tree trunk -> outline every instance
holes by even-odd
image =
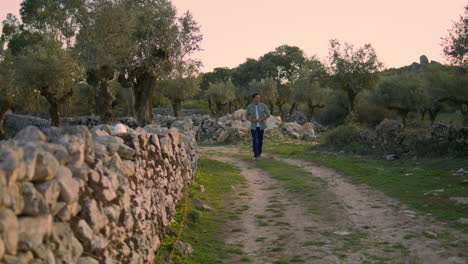
[[[101,118],[101,122],[106,123],[112,120],[112,98],[109,81],[107,80],[101,80],[98,85],[98,89],[96,95],[95,102],[96,100],[96,107],[97,113],[100,117]]]
[[[215,111],[214,111],[212,103],[210,99],[208,99],[208,104],[210,111],[213,116],[215,115]]]
[[[284,119],[283,105],[282,104],[278,104],[279,113],[282,119],[283,121]]]
[[[348,100],[348,114],[350,114],[352,113],[354,109],[355,103],[356,94],[351,90],[347,90]]]
[[[61,121],[60,117],[61,115],[60,104],[53,98],[47,98],[48,102],[49,100],[50,107],[49,112],[50,110],[51,121],[51,125],[53,126],[60,127],[61,125]]]
[[[274,113],[274,104],[272,103],[270,103],[270,112],[272,116]]]
[[[133,88],[134,95],[135,99],[135,105],[134,105],[137,122],[139,126],[143,127],[148,124],[152,124],[152,99],[156,82],[156,77],[148,73],[143,73],[138,79]]]
[[[174,100],[172,103],[172,105],[175,117],[179,118],[178,117],[180,116],[181,108],[181,101],[179,100]]]
[[[6,99],[0,99],[0,140],[6,139],[6,134],[4,131],[3,127],[5,116],[6,111],[10,108],[10,101]]]
[[[294,102],[291,107],[289,111],[289,115],[292,115],[294,111],[295,111],[297,107],[297,103],[295,102]]]
[[[422,111],[421,109],[421,121],[424,121],[426,113],[427,112],[429,111],[427,109],[423,109]]]
[[[3,127],[4,123],[5,116],[4,113],[0,113],[0,140],[6,139],[6,134]]]
[[[462,107],[461,112],[463,116],[463,127],[468,127],[468,104],[462,104]]]

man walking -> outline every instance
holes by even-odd
[[[251,123],[251,130],[253,149],[254,156],[254,160],[259,160],[262,152],[264,129],[266,128],[266,124],[265,120],[270,117],[270,112],[267,106],[260,102],[260,96],[257,92],[252,95],[252,103],[247,106],[246,117]]]

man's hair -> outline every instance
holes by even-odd
[[[252,99],[256,97],[256,96],[260,94],[258,93],[253,93],[252,95]]]

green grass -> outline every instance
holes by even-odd
[[[318,196],[319,190],[326,183],[318,178],[314,177],[308,172],[299,167],[289,164],[285,162],[270,158],[265,158],[255,162],[256,166],[264,170],[270,174],[272,178],[282,182],[285,189],[298,198],[306,202],[316,204],[317,199],[312,197]],[[271,200],[271,204],[266,207],[272,211],[275,208],[280,208],[284,206],[282,204],[274,203],[275,200]]]
[[[221,210],[224,203],[222,198],[232,191],[231,186],[243,183],[245,180],[239,173],[238,169],[228,164],[200,157],[195,179],[195,182],[189,190],[190,198],[200,198],[212,207],[214,211],[208,212],[199,211],[199,217],[196,222],[185,225],[181,237],[182,241],[190,243],[195,251],[192,255],[184,256],[177,255],[170,259],[166,258],[172,250],[177,232],[181,227],[183,217],[182,212],[183,203],[179,205],[176,216],[174,218],[175,222],[171,225],[169,233],[162,242],[157,252],[158,256],[153,263],[165,263],[170,264],[174,263],[195,264],[204,263],[209,264],[222,263],[222,259],[228,258],[233,254],[243,254],[242,250],[224,248],[223,243],[219,235],[229,215],[228,213]],[[206,192],[202,193],[197,190],[196,185],[203,184],[206,188]],[[189,202],[187,211],[198,211]]]
[[[389,162],[380,157],[349,155],[324,151],[307,143],[298,141],[294,144],[290,143],[273,142],[266,147],[266,151],[285,157],[294,157],[317,162],[335,169],[347,177],[355,184],[367,184],[380,190],[389,196],[400,200],[420,212],[433,214],[441,220],[450,222],[454,226],[468,232],[468,225],[459,224],[454,221],[460,218],[468,218],[468,207],[460,206],[449,200],[451,196],[468,197],[468,185],[460,184],[461,176],[452,176],[453,172],[461,168],[468,168],[468,161],[461,159],[429,158],[415,160],[411,159],[405,159]],[[436,196],[423,195],[427,192],[443,188],[445,191]],[[297,191],[305,189],[309,186],[298,187]]]

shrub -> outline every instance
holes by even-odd
[[[383,121],[386,118],[391,119],[395,119],[396,115],[391,111],[381,106],[374,104],[363,103],[357,106],[355,110],[356,114],[357,121],[361,124],[365,125],[370,128],[373,128]]]
[[[325,144],[335,149],[346,150],[350,150],[350,146],[354,146],[360,142],[360,134],[361,128],[354,124],[346,124],[338,127],[328,132],[325,136]]]

